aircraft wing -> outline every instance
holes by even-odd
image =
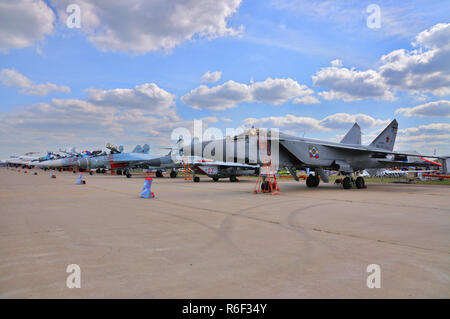
[[[192,164],[192,165],[203,166],[226,166],[230,167],[249,168],[257,168],[260,166],[258,165],[253,165],[241,163],[228,162],[214,161],[197,161],[193,163]]]
[[[377,161],[381,163],[385,164],[386,167],[392,167],[407,166],[422,167],[426,167],[430,166],[430,163],[424,161],[422,162],[411,162],[399,161],[384,159],[378,159]]]
[[[380,154],[391,155],[405,156],[418,157],[439,158],[439,156],[433,155],[424,155],[415,153],[415,154],[411,153],[407,153],[392,151],[387,150],[378,148],[373,148],[366,146],[361,145],[361,146],[332,143],[325,143],[321,141],[316,144],[318,144],[337,149],[346,150],[355,152],[366,153]],[[311,141],[311,145],[315,143]],[[284,141],[281,138],[280,141]],[[294,142],[296,140],[291,140]]]

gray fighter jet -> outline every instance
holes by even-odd
[[[157,169],[156,176],[159,177],[163,177],[162,169],[171,169],[170,177],[174,179],[177,175],[177,169],[184,168],[189,168],[193,173],[193,182],[200,182],[200,177],[195,174],[204,174],[211,178],[216,182],[221,178],[229,178],[230,182],[236,182],[238,176],[246,176],[257,175],[259,172],[259,165],[252,165],[240,163],[218,161],[198,156],[184,156],[182,150],[182,139],[180,139],[167,155],[157,158],[155,158],[145,162],[149,167]]]
[[[193,143],[183,148],[184,154],[191,154],[215,159],[216,161],[235,162],[250,164],[261,164],[261,174],[265,166],[288,169],[294,178],[298,181],[296,169],[313,171],[307,178],[306,183],[307,187],[317,187],[321,181],[330,182],[325,170],[332,170],[339,171],[343,178],[339,180],[345,190],[354,187],[361,189],[366,187],[363,176],[353,176],[362,170],[369,168],[379,168],[400,166],[405,165],[408,156],[417,156],[417,154],[400,153],[393,150],[398,128],[397,120],[393,120],[374,140],[370,145],[361,145],[361,131],[359,126],[356,122],[340,143],[298,137],[282,133],[275,129],[267,130],[253,128],[242,134],[232,137],[200,143]],[[435,156],[427,156],[421,155],[421,157],[438,158]],[[262,187],[269,187],[263,183]]]

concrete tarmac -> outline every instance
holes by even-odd
[[[39,170],[38,175],[0,168],[0,298],[450,298],[450,187],[431,185],[369,184],[367,189],[344,190],[338,185],[322,184],[317,189],[307,189],[303,181],[281,180],[282,195],[253,194],[256,178],[241,178],[240,182],[232,183],[225,179],[217,183],[202,175],[200,183],[187,182],[182,178],[154,178],[152,190],[156,195],[156,199],[144,199],[139,197],[144,181],[142,177],[128,178],[101,174],[90,176],[84,173],[85,185],[76,185],[78,174],[56,172],[56,179],[49,179],[49,173]],[[66,288],[67,268],[72,263],[81,267],[81,288]],[[368,288],[366,284],[370,263],[381,266],[381,288]]]

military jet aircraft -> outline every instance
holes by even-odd
[[[21,167],[25,168],[26,166],[30,167],[34,166],[36,161],[38,161],[39,157],[40,156],[36,156],[33,154],[37,154],[40,152],[28,152],[23,155],[17,156],[10,156],[10,158],[6,160],[5,159],[5,164],[9,166],[17,167]]]
[[[106,168],[107,169],[114,171],[119,175],[125,174],[128,177],[132,177],[129,171],[130,168],[141,167],[142,164],[154,158],[155,157],[148,154],[150,148],[148,144],[146,144],[142,147],[139,145],[135,147],[132,152],[129,153],[123,152],[123,146],[117,147],[113,144],[107,143],[106,147],[110,150],[110,154],[103,153],[97,154],[98,153],[77,160],[77,165],[80,170],[87,170],[91,172],[92,168],[97,170],[95,171],[104,173]]]
[[[194,154],[198,156],[204,156],[205,150],[209,150],[207,156],[219,161],[236,162],[254,164],[259,164],[263,167],[267,165],[287,168],[297,181],[296,169],[315,171],[307,177],[306,182],[307,187],[317,187],[321,181],[330,182],[325,170],[337,170],[343,177],[341,183],[344,189],[349,189],[355,186],[360,189],[365,188],[364,178],[360,176],[354,178],[353,174],[368,168],[394,167],[403,165],[408,156],[417,156],[417,154],[398,153],[393,150],[398,128],[398,122],[394,119],[373,141],[370,145],[361,145],[361,131],[357,122],[344,137],[340,143],[298,137],[279,132],[275,129],[267,130],[253,128],[248,131],[236,136],[223,139],[191,144],[183,148],[184,154]],[[424,156],[420,157],[436,158],[436,156]],[[261,187],[268,187],[263,183]]]
[[[182,147],[183,139],[179,139],[176,144],[167,155],[147,161],[143,164],[153,168],[171,169],[170,177],[174,179],[177,175],[177,169],[182,168],[187,168],[193,170],[193,182],[200,182],[200,177],[195,174],[204,174],[211,178],[216,182],[221,178],[229,178],[230,182],[236,182],[238,176],[245,176],[254,175],[259,173],[259,165],[252,165],[239,163],[218,161],[198,156],[183,156]],[[158,177],[162,177],[163,175],[161,170],[157,170],[156,175]]]

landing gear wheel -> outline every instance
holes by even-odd
[[[230,178],[230,182],[236,182],[237,180],[236,176],[230,176],[229,180]]]
[[[118,169],[116,172],[117,175],[122,175],[122,170]]]
[[[193,180],[193,181],[197,183],[200,182],[200,178],[197,176],[195,176]]]
[[[306,182],[307,187],[317,187],[319,185],[320,181],[319,177],[311,174],[307,177]]]
[[[93,171],[89,171],[89,175],[93,175]]]
[[[177,176],[177,172],[173,171],[171,171],[170,176],[170,178],[176,178]]]
[[[350,189],[352,186],[351,178],[347,176],[347,177],[344,178],[342,182],[343,188],[346,189]]]
[[[106,169],[101,169],[101,173],[105,174],[106,173]]]
[[[214,182],[218,182],[219,180],[219,178],[218,177],[214,177],[212,178]]]
[[[126,176],[127,178],[131,178],[131,174],[128,172],[127,171]]]
[[[363,177],[357,177],[355,183],[356,187],[359,189],[363,189],[365,186],[365,182]]]
[[[155,175],[157,175],[155,176],[159,178],[163,177],[163,173],[162,172],[158,170],[158,172],[157,170]]]

